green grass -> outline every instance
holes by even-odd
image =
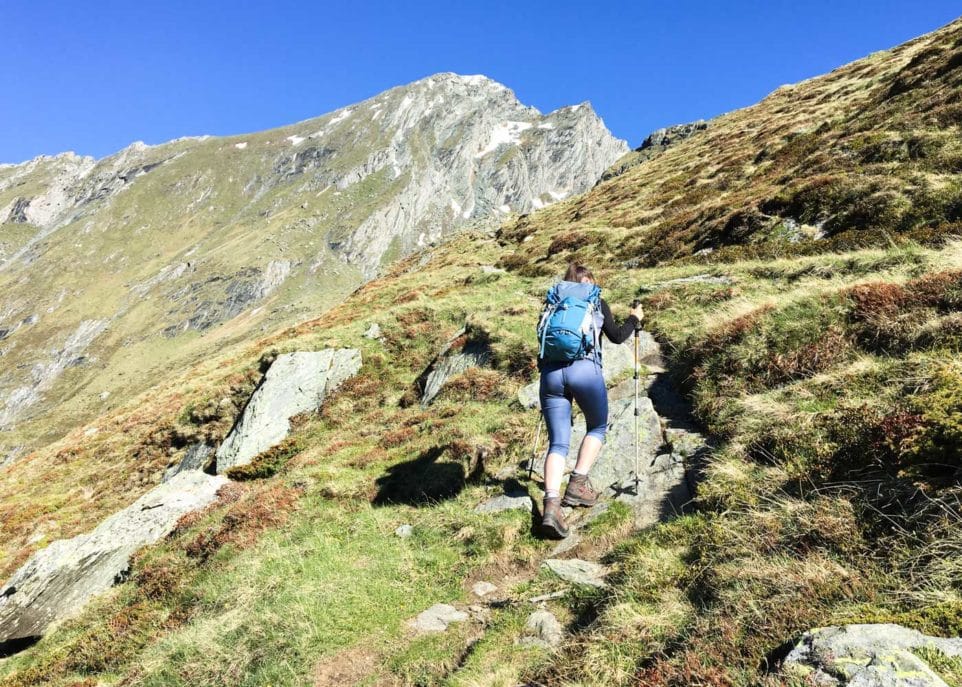
[[[167,637],[142,657],[143,666],[157,666],[145,671],[143,685],[197,684],[220,684],[225,666],[231,666],[241,678],[237,684],[298,684],[299,677],[310,673],[315,663],[372,634],[385,643],[401,642],[404,621],[433,603],[452,601],[460,596],[460,581],[465,571],[456,544],[420,536],[405,540],[393,536],[395,514],[370,508],[345,510],[341,504],[307,498],[299,507],[311,510],[311,516],[263,539],[253,551],[232,561],[230,568],[199,591],[203,612],[188,629]]]
[[[939,677],[940,677],[951,687],[960,687],[962,684],[962,658],[948,656],[936,649],[932,648],[923,647],[914,650],[913,653],[927,663]]]
[[[769,265],[739,263],[726,270],[738,291],[720,311],[711,286],[679,283],[654,290],[647,296],[650,325],[679,356],[672,368],[706,370],[690,384],[706,421],[721,398],[741,417],[709,467],[699,494],[702,512],[640,534],[630,534],[630,515],[618,504],[585,531],[616,568],[612,591],[552,602],[573,632],[563,659],[514,644],[527,613],[518,603],[490,611],[484,630],[474,620],[440,637],[412,637],[404,622],[435,602],[471,603],[465,580],[510,573],[509,596],[517,600],[556,590],[558,581],[543,574],[522,585],[548,547],[532,537],[523,514],[473,515],[472,506],[498,487],[493,472],[526,457],[534,415],[520,413],[512,406],[513,390],[531,378],[530,323],[548,279],[481,273],[477,266],[495,261],[497,245],[469,236],[440,250],[422,273],[399,270],[357,293],[344,307],[378,312],[384,343],[360,338],[371,318],[348,320],[337,313],[261,343],[220,371],[221,387],[200,383],[166,407],[173,424],[201,434],[228,431],[218,399],[235,387],[240,400],[256,380],[262,353],[360,344],[365,358],[360,374],[330,399],[321,413],[298,420],[290,451],[248,483],[249,496],[218,507],[210,516],[147,553],[115,597],[0,668],[10,686],[33,665],[66,684],[84,673],[123,676],[133,684],[216,684],[227,673],[238,684],[303,684],[348,656],[371,668],[358,681],[390,676],[402,684],[482,684],[534,679],[590,684],[628,684],[641,675],[657,684],[723,675],[737,684],[752,682],[757,663],[784,641],[812,626],[906,613],[904,602],[882,603],[884,598],[925,600],[929,584],[954,584],[954,569],[928,560],[913,579],[901,572],[922,549],[910,540],[881,533],[875,510],[882,506],[857,490],[819,486],[821,465],[837,471],[845,437],[831,420],[866,400],[902,402],[893,381],[941,357],[929,351],[900,358],[853,350],[821,367],[772,377],[766,362],[810,345],[820,325],[862,328],[844,294],[868,275],[884,275],[903,289],[917,289],[919,273],[945,270],[956,254],[912,248],[800,259]],[[467,319],[472,337],[486,338],[495,353],[492,370],[455,377],[429,410],[401,403],[420,372]],[[605,293],[616,309],[648,285],[694,274],[692,267],[672,266],[607,279]],[[276,522],[253,506],[276,501],[282,488],[301,494]],[[121,615],[131,629],[120,643],[97,638]],[[467,479],[476,446],[486,447],[490,460],[480,478]],[[62,662],[82,640],[85,656],[109,656],[108,662]],[[753,305],[760,309],[752,329],[730,328]],[[160,569],[169,571],[175,593],[155,595]],[[415,526],[413,538],[397,539],[392,531],[403,522]],[[875,541],[887,540],[888,556],[879,556]],[[933,521],[922,513],[910,531]],[[859,607],[859,600],[872,602],[875,616]],[[472,259],[462,258],[464,245],[473,245]],[[731,345],[712,348],[721,334]],[[731,373],[739,385],[722,382]]]

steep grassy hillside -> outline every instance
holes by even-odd
[[[776,669],[787,645],[811,627],[843,622],[894,621],[941,636],[962,636],[962,547],[959,510],[962,425],[962,244],[955,239],[961,171],[952,161],[959,139],[962,21],[938,32],[773,95],[761,104],[712,121],[706,129],[579,196],[504,225],[498,236],[472,233],[401,262],[324,316],[214,357],[10,468],[0,491],[4,574],[49,540],[83,531],[140,491],[194,438],[222,439],[270,357],[282,351],[358,345],[364,353],[363,370],[315,415],[301,417],[288,445],[260,459],[257,478],[233,485],[209,511],[183,521],[170,538],[140,554],[126,583],[31,648],[0,663],[1,685],[579,684],[714,685],[784,684]],[[513,402],[515,391],[535,375],[532,325],[545,289],[570,257],[591,261],[619,315],[632,297],[643,297],[650,327],[668,352],[671,371],[716,445],[700,472],[695,511],[642,532],[632,531],[630,515],[616,507],[590,527],[575,552],[598,555],[614,569],[608,590],[568,591],[546,602],[566,626],[566,644],[556,653],[515,643],[535,598],[562,588],[537,566],[553,546],[533,538],[527,513],[477,514],[472,507],[522,472],[538,416]],[[467,337],[490,341],[495,360],[453,379],[427,410],[412,402],[412,385],[440,348],[467,323]],[[478,606],[468,621],[438,635],[414,635],[405,622],[436,601]],[[500,603],[478,604],[470,585],[481,578],[498,583]],[[380,342],[360,336],[373,321],[384,330]],[[947,659],[938,664],[949,680],[960,668]],[[393,535],[400,524],[414,525],[410,539]]]
[[[710,264],[754,257],[768,259],[916,240],[927,244],[962,231],[962,143],[958,135],[962,112],[958,96],[962,80],[962,36],[956,23],[936,33],[842,67],[825,76],[778,89],[759,104],[712,120],[707,127],[647,162],[647,151],[631,154],[615,167],[627,170],[574,201],[523,220],[503,235],[525,245],[506,262],[531,274],[552,272],[559,255],[578,255],[616,267],[634,268],[674,261]]]

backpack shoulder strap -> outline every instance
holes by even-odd
[[[592,355],[598,364],[602,363],[602,331],[604,317],[601,302],[601,288],[595,284],[588,297],[588,300],[592,307],[591,322],[592,335],[593,341]]]
[[[560,301],[558,293],[558,284],[555,284],[548,290],[546,295],[545,300],[546,305],[555,305]]]

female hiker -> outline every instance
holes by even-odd
[[[548,430],[549,446],[544,465],[544,485],[545,491],[541,533],[550,538],[564,538],[569,533],[560,506],[591,506],[597,502],[598,495],[588,482],[588,473],[599,454],[604,442],[608,419],[607,390],[602,372],[601,331],[613,344],[622,344],[640,325],[643,312],[639,304],[632,307],[628,318],[618,326],[608,305],[602,298],[589,268],[571,262],[562,281],[549,290],[546,307],[539,326],[540,403]],[[585,417],[587,432],[580,446],[577,461],[563,497],[559,493],[570,442],[572,399],[577,403]]]

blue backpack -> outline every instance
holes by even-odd
[[[600,334],[602,318],[600,300],[601,289],[596,285],[562,281],[548,291],[545,305],[538,327],[538,333],[540,345],[539,359],[548,362],[569,362],[594,355],[600,362]]]

